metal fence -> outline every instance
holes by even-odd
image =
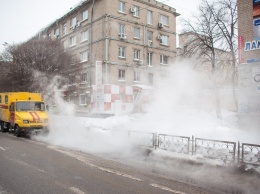
[[[223,141],[217,140],[205,139],[199,138],[195,138],[195,150],[194,154],[200,154],[206,157],[212,158],[215,159],[219,159],[223,161],[224,163],[231,162],[235,162],[236,144],[236,142]]]
[[[242,146],[239,148],[242,148],[241,155],[241,162],[246,164],[259,165],[260,165],[260,145],[252,144],[242,143]],[[240,150],[239,151],[240,153]]]
[[[156,134],[154,133],[139,132],[135,131],[129,131],[128,134],[131,144],[132,143],[136,145],[143,146],[151,148],[155,148],[155,142]]]
[[[150,148],[167,150],[176,153],[198,155],[198,154],[208,158],[221,160],[226,164],[232,163],[258,165],[260,165],[260,145],[244,143],[242,143],[240,147],[240,142],[236,143],[236,142],[216,140],[211,139],[195,138],[192,135],[192,138],[183,136],[178,136],[162,134],[151,133],[132,131],[128,131],[128,135],[130,142],[136,145],[140,146],[144,146]]]
[[[159,134],[158,137],[158,148],[171,151],[173,152],[180,153],[189,154],[190,146],[190,137],[178,136],[169,135],[163,134]]]

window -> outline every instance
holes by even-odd
[[[138,28],[134,27],[134,38],[138,38],[139,40],[140,36],[140,28]]]
[[[147,40],[151,40],[152,42],[153,38],[153,32],[149,31],[147,31]]]
[[[80,58],[81,62],[89,61],[88,60],[88,55],[87,51],[84,51],[80,53]]]
[[[5,104],[8,104],[8,95],[5,95]]]
[[[160,64],[168,64],[168,56],[162,55],[160,55]]]
[[[119,4],[118,11],[124,13],[125,11],[125,2],[119,1]]]
[[[72,46],[76,45],[76,36],[72,36],[74,37],[70,37],[70,46]]]
[[[86,41],[88,40],[89,34],[88,30],[81,32],[81,42]]]
[[[160,15],[160,23],[164,24],[162,25],[167,25],[168,27],[169,23],[169,17],[164,15]]]
[[[162,35],[160,41],[161,44],[165,45],[169,45],[169,37],[167,36]]]
[[[148,52],[147,56],[147,60],[148,66],[152,66],[153,64],[153,53],[149,52]]]
[[[71,28],[76,26],[76,17],[75,17],[71,19],[71,25],[70,26]]]
[[[2,96],[0,94],[0,103],[2,103]]]
[[[152,11],[149,11],[148,9],[147,14],[147,24],[152,24],[153,22],[153,20]]]
[[[125,34],[125,25],[123,24],[119,24],[119,29],[118,30],[119,34]]]
[[[65,22],[62,27],[62,36],[65,36],[67,34],[66,30],[66,26],[67,26]]]
[[[134,6],[133,9],[134,9],[133,16],[138,17],[140,16],[140,8],[136,6]]]
[[[121,58],[125,58],[125,47],[119,47],[119,52],[118,56]]]
[[[40,110],[42,111],[45,110],[45,107],[43,102],[17,102],[16,105],[16,110],[19,111],[25,111]],[[12,103],[13,108],[14,108],[14,104]]]
[[[134,49],[134,60],[139,60],[140,58],[140,50],[138,50]]]
[[[10,107],[10,111],[13,112],[14,110],[14,103],[11,103]],[[17,104],[19,104],[18,102]]]
[[[87,82],[87,73],[81,73],[81,74],[80,78],[81,82]]]
[[[125,70],[119,70],[119,71],[118,77],[119,75],[118,79],[121,81],[124,81],[125,79]]]
[[[84,10],[86,11],[82,12],[82,21],[89,19],[88,18],[88,10]]]
[[[80,105],[86,105],[87,103],[86,99],[86,95],[85,94],[81,94],[79,95],[80,101]]]
[[[140,82],[140,72],[136,71],[134,71],[134,81],[136,82]]]
[[[57,37],[59,34],[59,29],[57,28],[55,29],[54,30],[54,37]]]

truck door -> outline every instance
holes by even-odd
[[[11,103],[9,110],[10,110],[10,123],[13,127],[14,125],[15,115],[14,104],[15,103]]]

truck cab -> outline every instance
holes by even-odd
[[[19,136],[23,133],[25,133],[29,134],[32,132],[39,132],[43,130],[47,130],[48,121],[48,117],[45,111],[45,107],[44,102],[36,101],[29,101],[31,102],[25,101],[15,101],[17,102],[12,102],[10,106],[10,122],[11,128],[17,136]]]
[[[19,137],[23,134],[27,136],[31,134],[31,133],[46,132],[48,131],[48,117],[47,113],[45,109],[45,104],[41,97],[41,95],[37,93],[31,93],[19,92],[17,93],[10,93],[2,95],[5,100],[0,108],[0,114],[1,130],[4,132],[8,131],[10,132],[14,132],[15,135]]]

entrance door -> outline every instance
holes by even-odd
[[[10,110],[10,123],[13,127],[14,125],[15,115],[14,104],[15,103],[11,103],[9,110]]]

